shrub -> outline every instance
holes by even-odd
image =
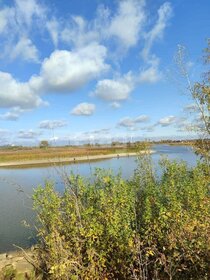
[[[90,180],[72,174],[69,178],[65,178],[65,189],[62,194],[55,191],[53,183],[47,182],[44,188],[38,187],[33,196],[34,208],[37,213],[39,242],[37,246],[37,265],[43,273],[43,279],[123,279],[209,279],[209,249],[210,239],[208,234],[210,229],[209,212],[210,208],[208,188],[209,176],[206,165],[199,163],[193,168],[188,168],[185,163],[178,163],[164,160],[160,163],[162,175],[156,175],[152,166],[150,157],[146,154],[141,156],[138,162],[138,167],[130,181],[123,180],[120,175],[114,176],[109,172],[98,169]]]

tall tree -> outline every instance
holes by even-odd
[[[179,44],[178,49],[176,56],[176,63],[178,67],[180,73],[182,77],[184,77],[187,83],[187,88],[189,93],[195,104],[196,112],[200,112],[198,116],[194,121],[191,127],[191,129],[199,135],[199,140],[196,141],[195,150],[203,157],[209,162],[210,158],[210,153],[209,155],[210,147],[210,119],[209,115],[210,109],[210,72],[209,68],[210,60],[210,37],[207,41],[207,46],[204,50],[203,62],[205,67],[207,67],[207,71],[203,72],[201,81],[193,83],[191,82],[187,68],[186,57],[185,52],[185,48]]]

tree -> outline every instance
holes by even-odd
[[[40,148],[48,148],[50,146],[48,141],[46,140],[42,140],[39,145]]]
[[[209,153],[210,147],[210,143],[209,139],[210,135],[210,119],[209,115],[210,107],[210,70],[208,69],[202,76],[202,80],[194,83],[191,82],[187,68],[186,58],[185,51],[185,47],[179,45],[177,53],[175,59],[180,73],[182,77],[184,77],[187,84],[187,88],[189,93],[195,104],[196,109],[199,113],[199,118],[195,119],[193,125],[192,123],[191,129],[196,132],[199,136],[199,140],[197,140],[195,144],[195,148],[196,152],[200,154],[203,157],[209,162],[210,157]],[[204,53],[203,60],[204,66],[208,66],[210,63],[210,37],[207,42],[207,48],[204,49]]]

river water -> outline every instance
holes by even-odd
[[[0,253],[16,249],[13,244],[26,248],[32,245],[35,241],[35,237],[32,228],[23,226],[24,222],[25,221],[33,226],[34,214],[31,208],[31,201],[30,197],[34,188],[48,180],[54,181],[58,191],[62,191],[63,187],[62,178],[62,174],[72,172],[86,176],[91,176],[96,168],[112,169],[114,174],[121,172],[123,177],[127,179],[132,176],[133,172],[136,167],[136,157],[123,157],[121,158],[114,158],[88,163],[69,164],[62,167],[37,167],[20,169],[16,168],[8,168],[0,169]],[[170,159],[184,160],[191,166],[195,164],[197,158],[190,147],[184,146],[155,145],[152,149],[156,152],[151,156],[156,167],[161,155],[165,155]]]

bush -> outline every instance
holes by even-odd
[[[199,162],[195,168],[188,168],[185,163],[178,163],[164,160],[160,163],[162,170],[162,175],[158,176],[154,173],[150,157],[146,155],[142,155],[138,163],[138,167],[131,181],[124,181],[120,175],[114,176],[108,171],[98,170],[90,180],[72,174],[69,178],[65,178],[65,188],[64,193],[57,193],[54,189],[53,183],[47,182],[44,188],[38,187],[33,196],[34,208],[37,213],[39,242],[37,246],[37,265],[43,273],[43,279],[102,279],[185,279],[209,279],[209,249],[210,239],[208,234],[210,229],[209,213],[210,209],[208,187],[209,177],[206,166]]]
[[[42,140],[39,145],[40,148],[45,148],[45,149],[50,147],[49,142],[46,140]]]

